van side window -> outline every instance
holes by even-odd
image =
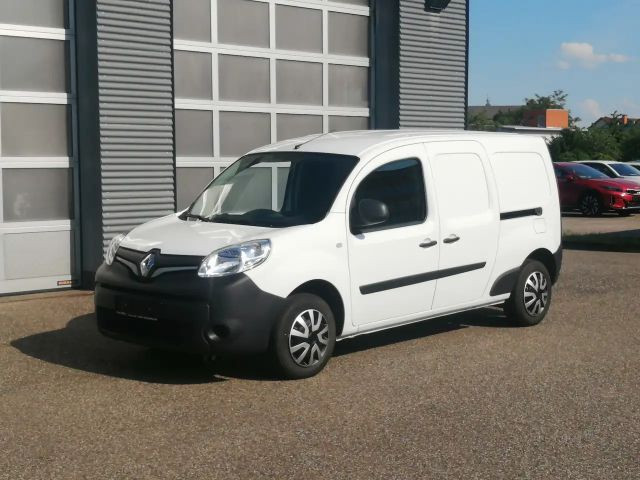
[[[351,232],[368,232],[422,223],[426,218],[427,207],[423,172],[420,160],[416,158],[411,158],[391,162],[378,168],[372,172],[360,183],[352,200],[350,214]],[[388,209],[389,215],[386,221],[371,227],[361,228],[356,227],[359,218],[358,207],[362,200],[374,200],[384,203]]]

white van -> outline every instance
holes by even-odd
[[[398,130],[333,133],[291,140],[255,150],[240,159],[218,176],[185,211],[155,220],[114,238],[96,275],[95,299],[99,329],[107,336],[150,346],[174,348],[210,356],[270,352],[283,375],[292,379],[313,376],[326,365],[338,340],[470,309],[501,304],[509,318],[522,325],[539,324],[550,308],[551,292],[561,267],[561,221],[557,187],[549,153],[542,139],[525,136],[463,132]]]

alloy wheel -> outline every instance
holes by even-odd
[[[598,198],[593,195],[586,195],[581,202],[581,209],[582,213],[586,215],[593,216],[597,215],[600,211],[600,204]]]
[[[313,309],[308,309],[299,314],[293,321],[289,335],[289,351],[292,358],[297,365],[304,367],[308,367],[316,364],[321,361],[326,353],[328,346],[329,325],[325,317],[320,311]]]
[[[530,274],[525,283],[524,292],[524,306],[529,315],[536,317],[545,311],[549,297],[549,285],[546,277],[541,271],[535,271]]]

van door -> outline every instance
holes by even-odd
[[[420,144],[394,149],[377,157],[367,164],[358,174],[349,193],[348,244],[352,299],[353,322],[360,325],[386,321],[402,320],[430,309],[435,289],[435,279],[430,274],[437,270],[439,245],[438,218],[437,211],[430,210],[432,180],[422,161],[425,155],[424,145]],[[388,208],[388,219],[377,224],[363,227],[363,208],[374,206],[381,207],[380,202]]]
[[[432,309],[452,308],[480,300],[486,289],[496,256],[499,230],[499,214],[498,201],[493,182],[488,182],[491,170],[485,150],[478,142],[461,141],[457,142],[434,142],[427,145],[429,161],[432,167],[440,218],[440,245],[439,277]]]

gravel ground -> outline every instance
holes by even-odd
[[[570,212],[571,213],[564,212],[562,221],[564,234],[579,235],[583,235],[609,233],[634,236],[640,238],[640,214],[635,214],[624,217],[620,217],[617,213],[606,213],[599,217],[586,217],[578,213]]]
[[[191,357],[155,352],[103,338],[96,332],[91,296],[78,292],[64,295],[4,298],[0,304],[0,478],[188,478],[233,479],[268,478],[411,479],[442,478],[621,479],[640,478],[640,294],[640,256],[634,253],[566,252],[565,265],[550,312],[543,324],[533,328],[510,328],[498,310],[490,309],[452,316],[343,342],[325,371],[314,379],[292,382],[275,381],[256,359],[222,363],[215,377]]]

